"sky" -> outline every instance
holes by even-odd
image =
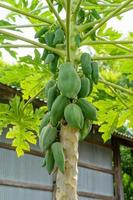
[[[133,32],[133,22],[132,24],[133,18],[133,10],[131,10],[126,13],[122,14],[122,20],[119,21],[118,19],[114,18],[110,19],[108,23],[108,27],[113,27],[113,29],[114,29],[122,33],[123,33],[123,37],[126,37],[128,34],[128,32]],[[31,28],[24,28],[20,30],[24,31],[22,32],[24,33],[19,33],[19,35],[23,35],[21,36],[28,38],[35,40],[34,37],[34,30]],[[21,48],[17,49],[18,54],[24,56],[28,54],[33,55],[34,49],[28,49]],[[16,61],[6,52],[8,51],[2,50],[3,57],[1,57],[9,63],[13,63]],[[5,17],[9,12],[8,10],[1,8],[0,9],[0,20],[5,19]],[[24,17],[22,18],[18,17],[16,23],[17,24],[29,24],[28,20]],[[22,41],[15,41],[15,44],[28,44]],[[41,52],[42,52],[42,49],[38,50]],[[8,29],[7,31],[9,31]]]

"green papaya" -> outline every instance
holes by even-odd
[[[90,95],[92,93],[93,89],[93,83],[92,78],[88,79],[90,80],[90,90],[88,95]]]
[[[55,36],[53,42],[54,45],[63,43],[64,41],[64,31],[62,29],[58,28],[55,32]]]
[[[84,119],[81,108],[77,105],[73,103],[72,103],[68,105],[67,105],[64,111],[64,115],[65,119],[69,125],[70,127],[78,129],[82,129],[84,123]]]
[[[54,60],[50,63],[49,67],[51,72],[54,74],[56,74],[58,61],[59,57],[60,56],[56,55],[55,56]]]
[[[90,79],[89,79],[85,77],[81,78],[81,88],[78,94],[78,98],[83,97],[89,96],[88,95],[90,92],[91,86]]]
[[[59,94],[58,89],[56,85],[55,85],[48,90],[48,96],[47,105],[49,112],[51,109],[52,105],[54,101],[58,95]]]
[[[57,131],[56,127],[52,127],[52,126],[48,124],[48,125],[43,128],[40,134],[39,139],[39,144],[40,148],[42,151],[42,152],[46,151],[55,140],[57,136]]]
[[[91,58],[89,54],[87,53],[83,53],[81,56],[80,61],[81,59],[81,65],[84,75],[89,78],[91,75],[92,71],[91,62]]]
[[[43,60],[45,60],[49,52],[48,50],[44,49],[43,54],[41,58]]]
[[[39,42],[44,44],[45,43],[45,39],[43,35],[42,37],[38,38]]]
[[[48,149],[48,151],[46,153],[46,168],[49,174],[51,174],[54,168],[54,163],[55,163],[52,150],[50,149],[52,148]]]
[[[77,103],[80,107],[83,113],[85,119],[93,120],[97,120],[97,112],[95,107],[90,103],[86,100],[82,98],[79,98]]]
[[[55,46],[53,44],[54,36],[55,38],[55,33],[53,32],[47,32],[45,35],[45,41],[47,45],[53,47],[51,46]]]
[[[39,132],[41,132],[42,128],[46,126],[47,126],[48,122],[49,124],[50,118],[50,112],[47,112],[42,119],[40,126]]]
[[[44,26],[46,27],[44,27],[37,32],[36,31],[35,38],[39,38],[43,35],[48,31],[48,27]]]
[[[45,64],[47,64],[51,63],[54,59],[55,58],[54,54],[50,53],[49,53],[46,58],[45,60]]]
[[[56,81],[52,79],[50,80],[46,83],[45,90],[44,92],[46,97],[48,97],[48,90],[56,84]]]
[[[52,125],[55,126],[56,126],[59,121],[63,118],[64,114],[64,110],[66,106],[69,102],[69,99],[66,97],[62,95],[59,95],[55,100],[53,103],[51,110],[51,116],[50,120]]]
[[[92,79],[95,84],[97,84],[99,79],[99,70],[98,63],[97,62],[93,62],[91,63],[92,67]]]
[[[55,163],[62,173],[64,173],[65,169],[65,158],[62,145],[60,142],[57,142],[53,143],[51,147],[53,154],[55,162]]]
[[[75,98],[80,90],[81,86],[81,83],[80,78],[74,67],[72,63],[66,62],[68,63],[65,63],[60,66],[59,73],[58,84],[57,82],[59,90],[61,91],[63,95],[69,98]]]
[[[90,121],[89,120],[85,120],[84,123],[83,127],[80,131],[80,134],[79,141],[83,141],[88,135],[89,134],[92,127],[92,125]]]

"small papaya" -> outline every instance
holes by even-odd
[[[46,153],[46,168],[49,174],[51,174],[54,168],[55,161],[54,160],[53,153],[50,147]]]
[[[78,94],[78,98],[83,97],[89,96],[88,95],[90,92],[91,86],[90,79],[89,79],[86,77],[82,77],[81,80],[81,88]]]
[[[55,100],[52,105],[51,112],[51,116],[50,120],[52,125],[55,126],[56,126],[59,121],[63,118],[64,114],[64,110],[67,104],[69,104],[69,99],[66,97],[62,95],[59,95]]]
[[[58,89],[56,85],[55,85],[48,90],[48,96],[47,105],[49,112],[51,109],[52,105],[54,101],[58,95],[59,93]]]
[[[43,128],[40,134],[39,139],[39,145],[42,152],[46,151],[55,140],[57,136],[57,131],[56,127],[52,127],[52,126],[48,124],[48,125]]]
[[[49,65],[50,71],[54,74],[56,74],[58,62],[59,56],[57,55],[55,55],[54,59]]]
[[[84,75],[89,78],[91,76],[92,70],[91,61],[91,57],[88,53],[84,53],[81,55],[80,62],[81,60],[81,65]]]
[[[51,63],[54,59],[55,58],[54,54],[50,53],[46,56],[45,63],[46,64],[47,64]]]
[[[93,120],[97,120],[97,113],[96,109],[93,105],[83,98],[79,98],[77,103],[80,107],[83,113],[85,119]]]
[[[64,31],[62,29],[58,28],[55,32],[55,36],[53,42],[54,45],[63,43],[64,41]]]
[[[49,52],[48,50],[44,49],[41,59],[44,60],[45,60]]]
[[[47,112],[42,119],[40,126],[39,132],[41,132],[42,128],[46,126],[47,126],[48,122],[49,124],[50,118],[50,112]]]
[[[67,62],[65,63],[60,66],[59,73],[58,84],[57,82],[58,86],[59,89],[63,95],[69,98],[75,98],[79,92],[81,87],[81,81],[79,76],[74,67],[70,62]]]
[[[44,92],[46,97],[48,97],[48,90],[56,84],[56,81],[52,79],[50,80],[46,83],[45,90]]]
[[[46,26],[44,26],[44,27],[40,29],[40,30],[36,32],[35,37],[35,38],[39,38],[43,35],[48,31],[48,27]]]
[[[55,35],[55,33],[53,32],[47,32],[45,35],[45,40],[47,45],[53,47],[54,45],[53,46],[53,42]]]
[[[97,84],[99,79],[99,70],[98,63],[97,62],[93,62],[91,63],[92,67],[92,79],[95,84]]]
[[[82,128],[84,123],[84,119],[81,108],[77,105],[73,103],[72,103],[68,105],[67,105],[64,111],[64,115],[65,119],[69,125],[69,126],[73,128],[80,129]]]
[[[57,142],[53,143],[51,147],[53,154],[55,162],[55,163],[61,172],[64,173],[65,169],[65,157],[62,145],[60,142]]]
[[[92,127],[92,123],[88,120],[86,119],[84,122],[83,128],[80,130],[80,135],[79,140],[80,142],[84,140],[88,135],[89,134]]]

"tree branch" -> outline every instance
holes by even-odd
[[[131,49],[120,44],[115,44],[117,43],[113,44],[111,45],[113,45],[124,50],[129,52],[133,52],[133,49]],[[106,42],[110,41],[108,39],[97,36],[97,38],[103,40],[104,41],[108,41]],[[133,45],[133,41],[131,41],[132,43]],[[129,43],[128,42],[128,44],[129,44]]]
[[[91,41],[93,40],[88,41],[90,40],[85,40],[81,42],[82,47],[84,45],[93,45],[106,44],[110,44],[114,45],[119,44],[133,44],[133,41],[126,40],[124,41],[125,40],[115,41],[116,40],[110,41],[102,37],[96,36],[99,40],[100,38],[101,40]],[[101,41],[102,39],[103,41]]]
[[[97,25],[86,34],[82,39],[84,40],[91,34],[98,29],[105,23],[114,16],[117,14],[115,13],[119,13],[117,12],[122,11],[120,10],[127,6],[131,1],[132,3],[132,0],[127,0],[126,2],[121,5],[108,15],[104,18],[102,19],[104,20],[100,20],[102,21],[97,24],[99,25]]]
[[[107,60],[120,59],[129,59],[127,58],[132,59],[133,59],[133,55],[118,55],[116,56],[107,56],[99,57],[97,56],[93,57],[93,60]]]
[[[7,29],[20,28],[24,28],[35,27],[39,27],[47,25],[45,24],[26,24],[24,25],[12,25],[0,26],[0,29]]]
[[[124,92],[130,95],[133,95],[133,91],[127,89],[123,87],[116,84],[112,83],[108,81],[106,81],[102,79],[101,79],[98,81],[108,86],[110,86],[116,89]]]
[[[26,42],[36,46],[37,47],[45,48],[46,49],[55,53],[63,58],[65,55],[63,51],[56,48],[53,48],[45,44],[42,44],[26,38],[21,36],[19,36],[15,34],[2,30],[0,30],[0,33],[3,34],[7,35],[12,37]]]
[[[50,24],[54,23],[50,20],[45,18],[42,18],[38,16],[31,14],[22,10],[9,6],[2,3],[0,3],[0,7],[7,9],[12,11],[23,15],[28,17],[33,18],[40,21]]]
[[[54,14],[60,25],[65,32],[65,26],[62,20],[57,12],[54,7],[50,0],[46,0],[48,5],[49,5],[49,7]]]
[[[129,52],[133,52],[133,50],[129,48],[122,45],[120,44],[133,44],[133,41],[113,41],[107,40],[107,39],[102,37],[96,36],[98,39],[102,39],[100,40],[93,41],[83,40],[85,41],[81,42],[81,46],[86,45],[97,45],[102,44],[100,45],[104,44],[113,45],[118,47],[124,50]]]
[[[71,13],[71,0],[67,0],[66,15],[66,43],[67,57],[67,61],[70,61],[70,25],[71,21],[70,17]]]

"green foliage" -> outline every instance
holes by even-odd
[[[30,148],[29,143],[34,144],[36,144],[37,140],[38,131],[40,122],[40,119],[44,111],[44,109],[41,109],[37,110],[34,112],[31,104],[27,105],[27,106],[24,110],[24,106],[25,104],[23,100],[21,102],[20,97],[16,96],[10,101],[10,105],[1,105],[0,108],[0,128],[2,129],[2,127],[5,128],[7,127],[8,129],[6,136],[7,139],[11,139],[12,141],[12,146],[14,146],[18,155],[18,156],[22,156],[24,154],[24,150],[29,151],[30,151]],[[0,131],[2,134],[2,131],[1,129]]]

